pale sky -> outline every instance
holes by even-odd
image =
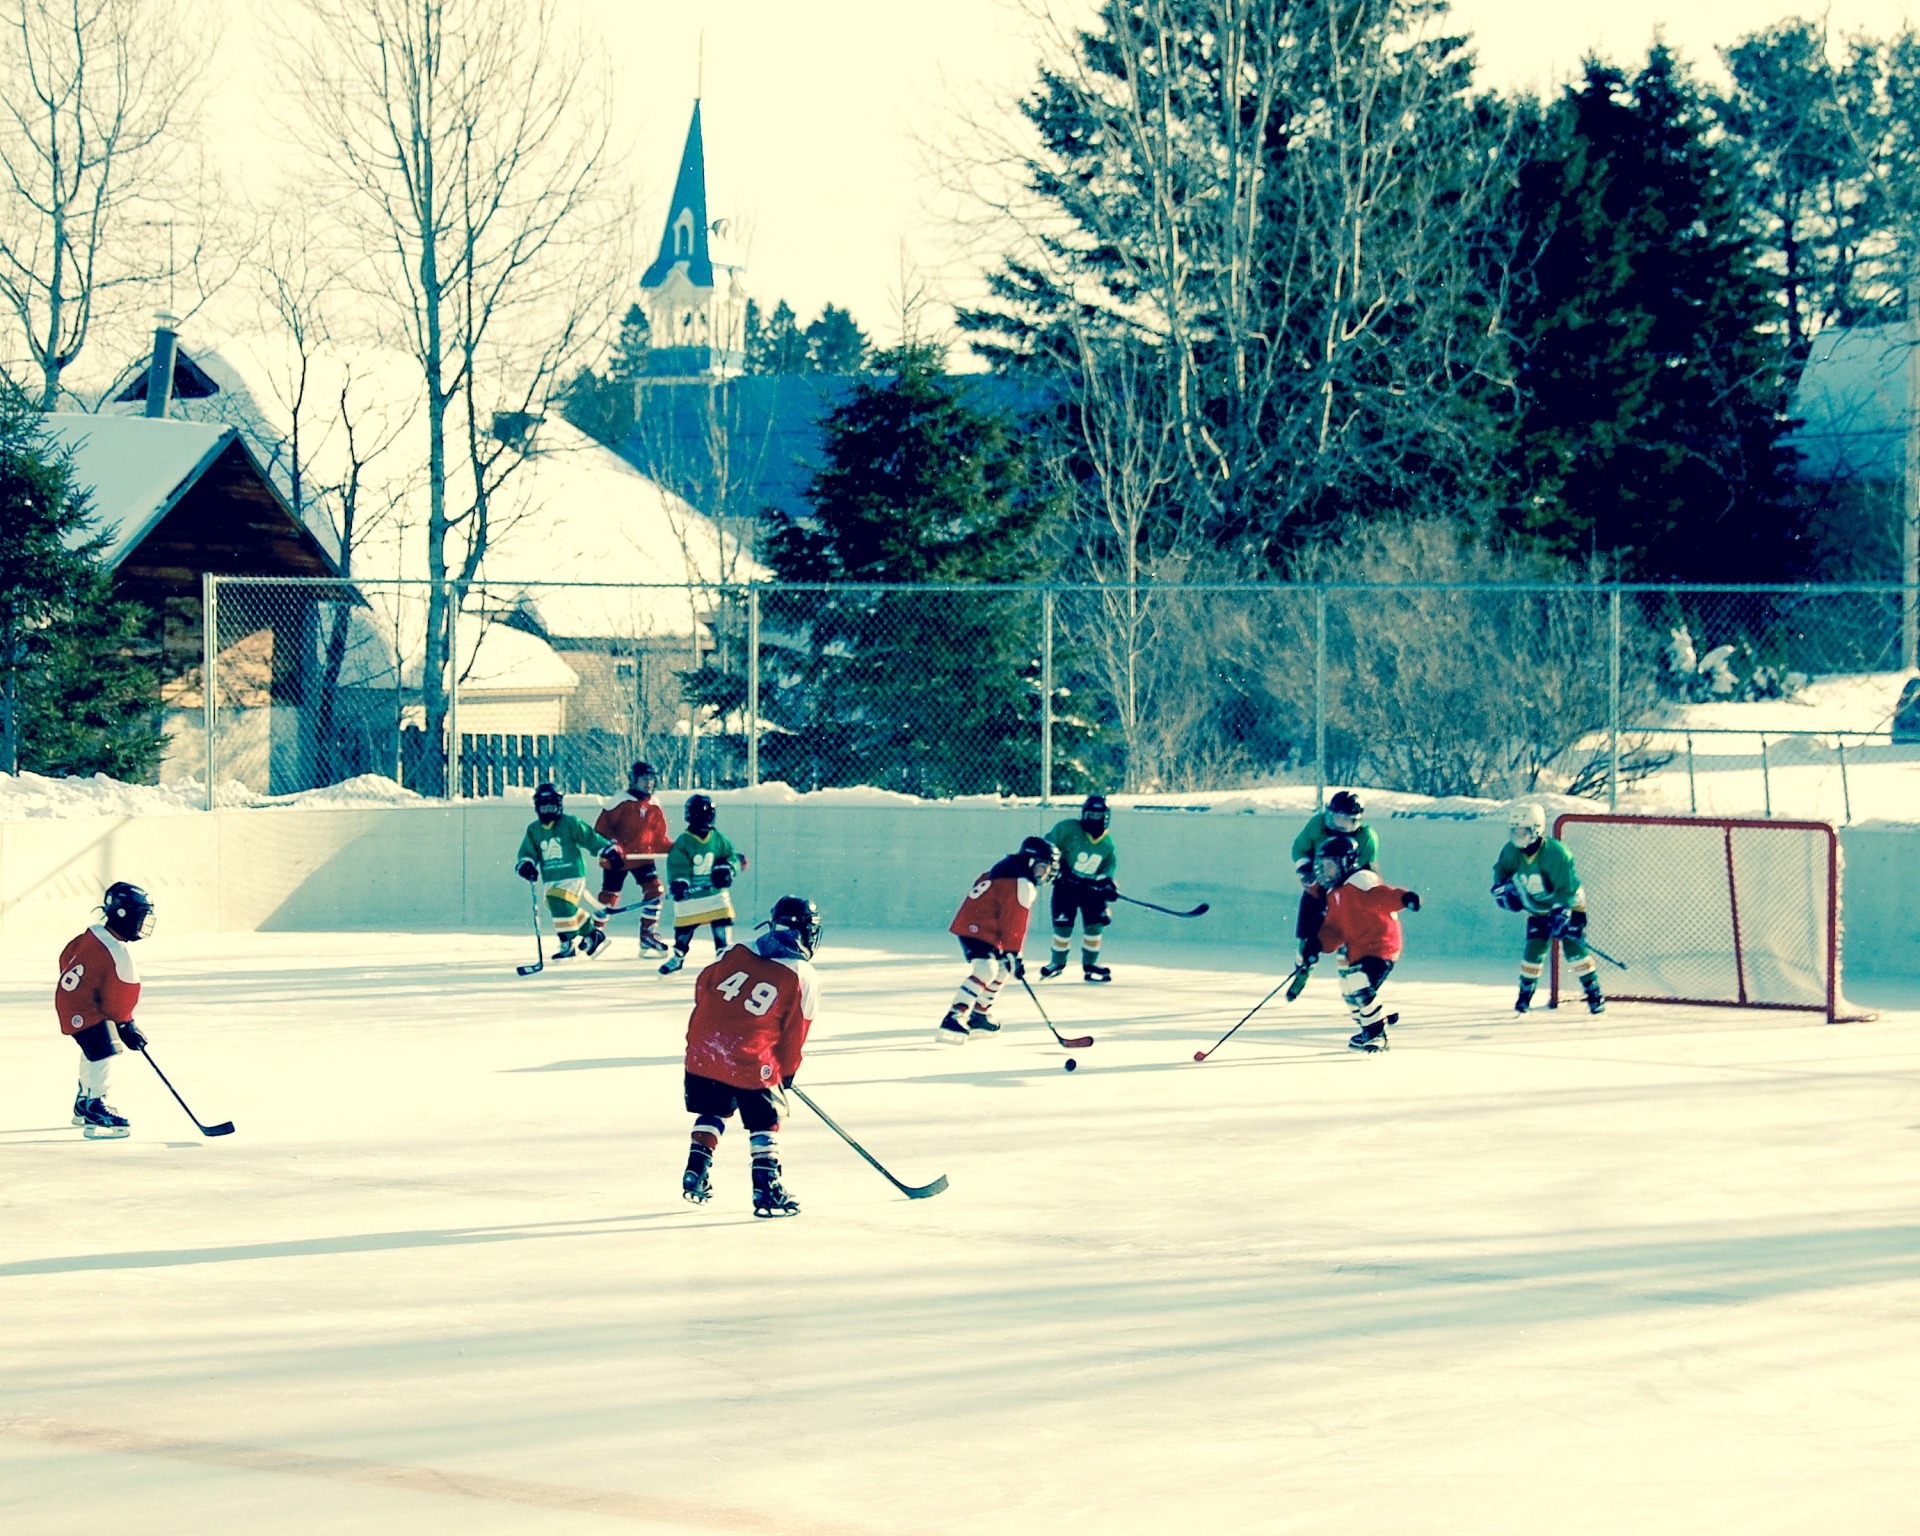
[[[1033,78],[1033,24],[1017,0],[576,0],[582,20],[615,64],[620,96],[618,131],[632,147],[629,171],[645,211],[634,241],[644,263],[657,241],[701,66],[711,211],[750,232],[747,285],[766,305],[785,297],[806,321],[829,301],[849,306],[865,329],[884,342],[896,335],[903,258],[946,300],[967,297],[977,272],[927,163],[929,150],[955,141],[969,114],[986,114],[1017,95]],[[1475,39],[1484,78],[1490,84],[1543,86],[1569,79],[1588,50],[1629,63],[1642,56],[1656,29],[1697,67],[1712,69],[1715,48],[1811,6],[1787,0],[1455,0],[1454,17]],[[216,118],[232,124],[257,111],[248,0],[231,0]],[[1834,33],[1896,31],[1920,0],[1835,0],[1827,17]],[[1055,18],[1090,16],[1094,0],[1050,0]],[[228,135],[229,153],[258,153],[256,139]]]

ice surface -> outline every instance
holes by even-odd
[[[0,996],[0,1317],[0,1529],[168,1532],[1531,1532],[1909,1531],[1920,1499],[1920,1221],[1914,1216],[1920,1012],[1889,1010],[1872,1026],[1651,1006],[1511,1018],[1509,977],[1432,973],[1399,989],[1394,1051],[1360,1058],[1325,974],[1290,1008],[1276,1000],[1205,1066],[1190,1061],[1275,983],[1273,970],[1159,968],[1117,943],[1113,986],[1050,981],[1040,995],[1058,1025],[1099,1036],[1071,1077],[1023,992],[1002,998],[1003,1034],[944,1049],[929,1038],[961,967],[944,946],[830,936],[820,962],[829,997],[801,1083],[905,1180],[952,1179],[940,1198],[906,1202],[801,1109],[782,1137],[799,1219],[753,1220],[739,1130],[721,1147],[714,1204],[694,1210],[676,1197],[688,1123],[678,1095],[690,971],[666,980],[639,962],[624,924],[614,956],[517,980],[532,938],[250,934],[147,942],[142,1017],[160,1062],[204,1119],[234,1118],[235,1136],[203,1142],[141,1061],[120,1062],[114,1099],[134,1124],[129,1141],[86,1143],[66,1123],[77,1053],[53,1032],[51,955],[10,955]]]

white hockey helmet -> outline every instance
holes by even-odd
[[[1510,810],[1508,823],[1510,839],[1517,848],[1528,849],[1539,843],[1545,837],[1546,819],[1544,811],[1537,803],[1524,801],[1515,804]]]

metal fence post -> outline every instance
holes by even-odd
[[[444,760],[447,775],[446,798],[456,800],[460,798],[460,780],[461,758],[458,714],[460,666],[458,652],[461,629],[460,621],[461,601],[456,588],[449,606],[448,676],[447,681],[448,703]]]
[[[747,597],[747,637],[746,776],[748,788],[759,784],[759,740],[760,730],[759,707],[760,679],[760,599],[757,585],[749,583]]]
[[[1050,805],[1053,775],[1054,623],[1055,592],[1051,586],[1042,592],[1041,702],[1040,753],[1040,805]]]
[[[683,687],[688,716],[686,771],[687,775],[686,788],[690,793],[697,788],[697,755],[699,735],[698,675],[702,665],[699,631],[700,620],[695,601],[697,589],[690,585],[687,593],[689,604],[690,626],[691,670],[687,683]]]
[[[212,572],[205,572],[202,579],[203,664],[203,705],[206,785],[205,808],[211,812],[215,807],[215,784],[217,713],[216,698],[218,642],[217,578]]]
[[[1620,750],[1619,746],[1622,630],[1621,594],[1616,584],[1610,595],[1609,738],[1608,804],[1610,813],[1617,811],[1620,774]]]
[[[1316,806],[1324,805],[1326,794],[1326,735],[1325,680],[1327,601],[1324,585],[1315,584],[1314,716],[1316,775]]]

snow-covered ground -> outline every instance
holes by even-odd
[[[1391,1054],[1357,1057],[1327,977],[1290,1008],[1275,1001],[1206,1065],[1191,1060],[1275,983],[1271,971],[1178,969],[1123,941],[1110,988],[1048,982],[1041,998],[1061,1028],[1099,1036],[1072,1076],[1023,993],[1002,1001],[1003,1034],[941,1049],[928,1036],[960,969],[947,947],[829,933],[820,961],[829,999],[800,1083],[905,1179],[951,1178],[938,1199],[906,1202],[802,1109],[782,1137],[799,1219],[754,1221],[738,1130],[722,1149],[714,1205],[681,1203],[680,1051],[691,973],[663,980],[630,952],[517,980],[528,938],[267,933],[170,940],[164,930],[141,948],[155,1056],[204,1119],[234,1118],[235,1136],[202,1141],[141,1061],[122,1062],[115,1099],[135,1124],[129,1141],[88,1143],[66,1124],[75,1052],[53,1032],[51,956],[11,955],[0,988],[0,1529],[140,1531],[799,1532],[1910,1532],[1920,1514],[1920,1229],[1912,1202],[1920,1126],[1920,993],[1866,995],[1880,1022],[1834,1028],[1805,1017],[1637,1006],[1513,1019],[1509,977],[1410,968]]]

